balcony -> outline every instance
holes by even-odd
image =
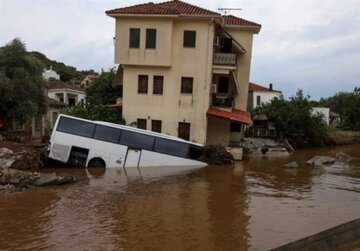
[[[232,97],[220,95],[213,94],[212,101],[212,105],[213,107],[226,108],[233,108],[234,106],[234,98]]]
[[[235,66],[236,64],[236,59],[237,55],[234,53],[214,53],[214,57],[213,62],[214,65],[228,65]]]

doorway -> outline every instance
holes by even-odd
[[[179,122],[178,131],[178,137],[181,138],[185,140],[190,140],[190,123],[183,122]]]

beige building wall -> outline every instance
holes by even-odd
[[[190,140],[200,143],[205,143],[207,127],[206,112],[210,103],[210,87],[212,72],[212,57],[214,30],[214,25],[207,20],[191,19],[177,19],[169,29],[168,33],[173,32],[170,44],[172,44],[171,51],[171,67],[124,65],[123,98],[123,115],[128,124],[134,122],[139,118],[147,118],[147,129],[151,130],[151,119],[162,120],[162,133],[165,133],[177,136],[178,122],[186,122],[191,123],[190,134]],[[196,30],[196,48],[183,48],[183,34],[184,30]],[[153,75],[164,75],[164,82],[163,95],[153,95]],[[193,94],[180,94],[181,82],[181,77],[193,77]],[[138,94],[138,75],[149,75],[148,90],[148,94]],[[159,34],[157,37],[157,48],[154,53],[159,53],[162,51],[161,42],[162,38]],[[148,62],[153,65],[157,65],[156,59],[152,56],[148,60],[146,55],[144,61]],[[146,22],[144,22],[142,30],[147,28]],[[145,37],[141,37],[141,44],[143,44]],[[129,27],[133,24],[122,24],[124,26]],[[122,47],[128,47],[128,42],[126,43]]]
[[[115,64],[138,65],[165,66],[171,66],[172,52],[172,43],[171,45],[173,30],[173,18],[155,17],[142,17],[136,16],[134,17],[122,17],[116,19],[115,46]],[[145,49],[146,39],[146,29],[157,29],[157,34],[156,49]],[[129,48],[129,44],[130,28],[140,28],[140,48]]]
[[[235,99],[235,108],[240,109],[246,111],[248,102],[248,89],[250,74],[251,60],[252,54],[253,34],[253,30],[247,30],[236,28],[225,28],[231,34],[233,38],[245,48],[246,52],[245,54],[239,54],[237,61],[237,78],[241,91]]]
[[[208,121],[207,140],[207,144],[219,144],[225,146],[229,145],[230,135],[230,121],[222,119],[212,117],[208,117]]]

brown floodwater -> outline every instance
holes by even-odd
[[[149,168],[109,169],[101,176],[92,176],[83,169],[48,169],[49,172],[65,173],[84,178],[79,183],[63,186],[35,188],[23,192],[0,195],[0,250],[267,250],[360,217],[360,159],[344,165],[340,164],[330,167],[314,167],[301,164],[298,169],[288,170],[281,168],[282,165],[294,160],[302,162],[318,154],[335,156],[337,152],[342,151],[354,157],[360,157],[360,144],[342,147],[302,150],[288,157],[275,157],[271,158],[255,157],[231,166],[210,166],[200,169],[178,168]],[[359,250],[359,246],[352,250]]]

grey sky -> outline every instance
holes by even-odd
[[[216,11],[220,7],[242,8],[243,10],[230,13],[262,24],[262,30],[254,39],[251,81],[265,85],[271,82],[276,89],[282,90],[286,97],[294,94],[296,90],[301,88],[314,99],[324,96],[329,96],[339,91],[350,91],[360,84],[360,0],[224,0],[189,0],[187,2]],[[106,10],[150,1],[106,0],[0,0],[0,46],[4,45],[15,37],[19,37],[26,42],[28,50],[36,50],[45,54],[50,58],[76,67],[80,69],[88,69],[92,68],[96,70],[107,69],[113,66],[113,53],[114,20],[103,13]]]

